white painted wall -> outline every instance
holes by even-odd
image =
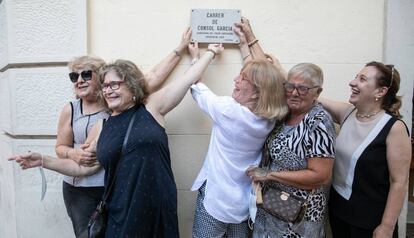
[[[57,119],[60,109],[72,96],[71,86],[65,75],[65,67],[55,67],[54,62],[68,61],[72,56],[88,53],[100,56],[109,61],[121,58],[132,60],[144,71],[148,70],[177,46],[182,32],[189,23],[191,8],[224,8],[241,9],[243,15],[248,17],[263,48],[278,57],[287,69],[300,62],[313,62],[321,66],[325,73],[324,96],[346,101],[349,94],[348,83],[363,66],[367,62],[372,60],[398,62],[402,75],[409,75],[401,84],[406,98],[412,97],[412,72],[409,67],[413,54],[408,51],[414,42],[411,34],[406,31],[406,24],[414,29],[407,19],[413,16],[411,0],[396,0],[396,9],[389,7],[389,3],[382,0],[327,0],[313,1],[305,0],[221,1],[179,0],[175,1],[93,0],[86,2],[82,0],[70,0],[48,1],[3,0],[0,6],[0,105],[0,129],[8,134],[0,134],[0,157],[4,158],[9,155],[31,149],[53,154],[54,137]],[[39,202],[40,192],[39,176],[36,170],[22,172],[14,165],[0,159],[0,217],[9,217],[0,221],[0,237],[72,237],[71,226],[64,209],[60,187],[60,176],[52,172],[48,173],[49,189],[44,202]],[[167,130],[169,137],[173,168],[178,189],[180,229],[181,237],[190,237],[196,193],[188,191],[201,166],[208,144],[211,124],[187,95],[182,103],[167,116]],[[226,50],[209,68],[205,75],[206,83],[218,94],[229,95],[233,86],[233,79],[240,70],[241,58],[236,46],[225,46]],[[179,76],[189,67],[190,59],[186,55],[169,80],[179,80]],[[409,116],[411,111],[406,101],[403,112]],[[399,46],[400,34],[406,44]],[[397,29],[396,33],[389,35],[390,29]],[[41,67],[25,63],[42,63]],[[403,16],[397,16],[403,10]],[[394,58],[387,52],[393,52]]]

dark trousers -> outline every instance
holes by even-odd
[[[350,224],[334,215],[334,214],[330,213],[329,215],[329,219],[333,238],[372,238],[374,230],[366,229],[355,226]],[[397,224],[394,230],[393,237],[394,238],[398,238],[398,228]]]
[[[79,237],[83,230],[86,229],[90,218],[92,214],[101,200],[104,192],[104,187],[75,187],[63,181],[63,195],[64,201],[69,218],[70,217],[76,237]]]

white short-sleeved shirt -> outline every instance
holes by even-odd
[[[209,214],[220,221],[228,223],[240,223],[248,218],[248,203],[251,186],[251,180],[245,173],[247,168],[251,165],[258,165],[261,159],[263,145],[266,138],[274,126],[274,121],[262,118],[257,116],[244,106],[235,101],[232,97],[215,95],[208,87],[201,83],[197,83],[191,87],[192,96],[202,110],[212,119],[213,123],[209,148],[203,165],[192,187],[192,191],[198,190],[207,179],[204,206]]]

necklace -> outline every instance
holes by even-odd
[[[359,118],[369,118],[374,116],[378,114],[381,110],[379,110],[379,111],[367,114],[364,114],[356,113],[356,116]]]

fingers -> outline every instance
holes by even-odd
[[[90,144],[88,143],[80,145],[80,149],[84,150],[84,149],[88,148]]]

